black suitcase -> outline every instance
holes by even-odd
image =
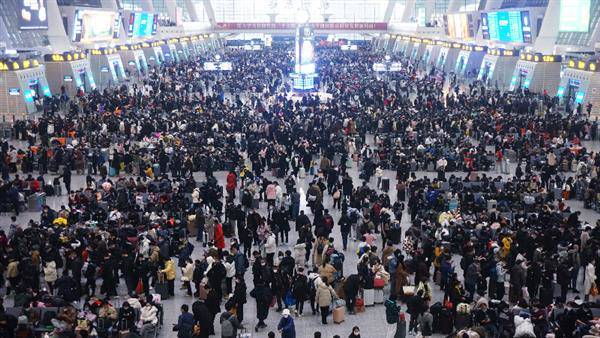
[[[440,313],[438,320],[439,324],[439,332],[447,335],[451,334],[454,330],[453,316],[451,310],[449,310],[445,308],[443,308]]]
[[[382,178],[381,187],[382,191],[387,192],[389,191],[390,181],[390,179],[388,178]]]
[[[433,329],[434,333],[439,331],[439,319],[442,308],[442,304],[439,302],[437,302],[430,306],[430,313],[432,314],[433,318]]]
[[[44,187],[44,191],[47,197],[48,196],[54,196],[55,193],[54,188],[52,185],[45,185]]]
[[[169,299],[170,295],[169,296],[168,285],[166,281],[163,282],[157,281],[154,286],[155,292],[161,296],[161,300],[164,300]]]

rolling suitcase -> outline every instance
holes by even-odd
[[[374,289],[364,289],[363,292],[364,305],[367,306],[373,306],[374,304]]]
[[[46,205],[46,194],[44,193],[37,193],[33,195],[36,197],[36,211],[41,211],[44,205]]]
[[[339,324],[345,321],[345,307],[341,306],[343,307],[338,307],[334,308],[332,312],[333,316],[333,322],[337,324]]]
[[[390,179],[388,178],[382,178],[382,180],[381,187],[382,191],[387,192],[389,191],[390,181]]]
[[[440,333],[447,335],[451,334],[454,330],[454,327],[452,311],[448,309],[444,308],[443,307],[440,313],[438,323],[439,321],[439,329]]]
[[[165,300],[169,298],[170,297],[168,289],[168,284],[166,281],[163,273],[159,273],[159,277],[157,282],[155,284],[154,289],[155,287],[155,292],[161,296],[161,300]]]
[[[44,187],[44,191],[46,194],[46,196],[54,196],[55,193],[54,188],[52,185],[45,185]]]
[[[37,200],[35,194],[34,194],[27,196],[27,209],[30,211],[38,211],[36,208]]]

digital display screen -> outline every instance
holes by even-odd
[[[9,95],[12,96],[16,96],[20,95],[20,89],[18,88],[9,88],[8,91]]]
[[[522,16],[520,11],[503,11],[499,12],[493,12],[487,13],[487,27],[488,35],[490,40],[506,42],[515,42],[520,43],[525,42],[524,39],[523,23]],[[531,40],[531,31],[528,12],[525,21],[526,21],[528,29],[528,39]]]
[[[74,20],[72,42],[93,42],[110,40],[118,38],[120,34],[120,13],[108,11],[88,10],[76,10]]]
[[[146,37],[157,34],[158,22],[158,16],[159,15],[145,12],[130,13],[129,21],[127,27],[127,35],[130,37]]]
[[[589,32],[590,14],[591,0],[560,0],[559,32]]]
[[[298,28],[296,33],[295,56],[295,73],[300,74],[311,74],[315,73],[315,60],[313,42],[313,30],[306,26],[302,26]]]
[[[18,0],[19,7],[18,19],[19,17],[19,28],[23,30],[38,29],[48,29],[47,4],[47,0]]]

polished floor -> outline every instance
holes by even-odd
[[[346,314],[345,322],[341,324],[333,324],[330,316],[328,325],[321,325],[319,315],[315,316],[310,314],[310,307],[308,302],[305,306],[305,316],[295,319],[297,337],[313,337],[314,331],[320,331],[323,337],[332,338],[335,334],[346,338],[350,333],[353,326],[360,326],[362,337],[386,337],[385,309],[383,305],[377,305],[367,308],[366,312],[351,316]],[[185,291],[179,290],[179,282],[176,282],[176,296],[163,302],[165,310],[164,325],[160,333],[161,337],[176,337],[175,333],[171,331],[172,324],[177,322],[180,305],[193,303],[194,299],[185,295]],[[268,327],[257,334],[252,330],[256,323],[256,311],[254,299],[248,296],[248,302],[244,308],[245,316],[243,325],[252,331],[252,337],[266,337],[269,331],[277,332],[276,327],[281,315],[272,309],[267,320]],[[345,255],[344,270],[345,274],[356,272],[357,255],[355,254],[357,243],[351,242]],[[584,209],[581,201],[570,201],[573,210],[582,210],[581,219],[594,224],[599,217],[595,211]],[[66,196],[60,197],[49,197],[46,203],[56,210],[66,203]],[[30,219],[39,220],[38,213],[26,212],[20,215],[18,221],[24,225]],[[310,209],[306,208],[304,201],[304,193],[307,189],[310,178],[300,180],[302,199],[302,207],[310,216]],[[336,222],[340,216],[339,211],[331,209],[332,199],[328,194],[324,201],[325,207],[329,208]],[[74,174],[71,185],[75,188],[82,186],[84,182],[84,176]],[[7,230],[10,220],[10,214],[1,214],[0,219],[0,224],[3,229]],[[359,181],[356,164],[348,170],[357,185]],[[395,171],[385,171],[384,176],[390,178],[391,186],[395,186]],[[336,248],[341,248],[341,236],[338,230],[334,230],[333,236],[337,244]],[[226,172],[219,172],[215,174],[221,185],[225,185]],[[440,301],[443,295],[438,288],[434,287],[434,301]],[[252,277],[249,270],[246,275],[248,291],[252,290]],[[199,257],[202,253],[203,247],[197,244],[192,257]],[[600,142],[589,142],[586,146],[593,149],[600,149]],[[409,217],[403,217],[402,226],[404,232],[409,226]],[[433,177],[436,173],[416,172],[418,178],[427,175]],[[125,283],[121,283],[119,292],[123,297],[126,293]],[[297,236],[293,230],[290,234],[290,243],[295,243]],[[197,181],[204,181],[204,173],[195,173]],[[390,196],[392,203],[396,200],[395,190],[391,189]],[[215,330],[220,337],[220,326],[216,318]],[[266,213],[266,203],[261,203],[261,212]],[[278,250],[284,250],[292,248],[283,244]],[[455,257],[455,266],[459,269],[459,257]],[[5,306],[10,306],[13,302],[10,298],[5,302]],[[377,247],[382,248],[381,238],[377,240]],[[372,144],[372,137],[368,137],[367,142]],[[374,177],[369,184],[376,185]],[[514,173],[514,163],[510,171]],[[455,173],[462,177],[465,173]],[[283,186],[283,179],[278,181]],[[274,178],[267,174],[268,179]],[[176,280],[179,281],[180,271]]]

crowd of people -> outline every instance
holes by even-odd
[[[7,293],[0,311],[0,337],[31,337],[40,332],[59,337],[138,335],[145,338],[168,331],[163,325],[164,301],[176,295],[176,283],[189,298],[173,328],[178,337],[232,337],[250,331],[296,337],[295,321],[316,314],[323,325],[344,320],[345,314],[360,317],[366,306],[385,304],[385,337],[430,336],[435,333],[465,337],[577,337],[600,334],[600,303],[596,303],[600,234],[596,225],[583,222],[569,200],[582,200],[585,208],[598,208],[600,155],[584,147],[582,140],[597,140],[597,123],[579,109],[564,116],[555,98],[521,90],[505,93],[474,83],[462,88],[437,69],[423,69],[401,56],[402,72],[381,78],[370,69],[383,53],[368,47],[348,52],[327,45],[316,49],[320,93],[290,98],[291,45],[276,45],[259,51],[217,51],[235,66],[232,72],[204,72],[201,58],[153,68],[144,81],[70,98],[63,110],[53,99],[46,101],[42,118],[14,123],[12,140],[1,140],[0,209],[14,215],[0,234],[0,279]],[[24,222],[17,216],[26,210],[39,212],[39,218]],[[282,313],[277,327],[268,327],[266,320],[274,311]],[[47,201],[63,195],[64,205],[53,209]],[[244,316],[246,307],[255,306],[256,322]],[[72,184],[73,176],[84,176],[82,186]],[[361,337],[360,328],[354,327],[348,337]],[[396,173],[394,178],[385,175],[386,169]]]

